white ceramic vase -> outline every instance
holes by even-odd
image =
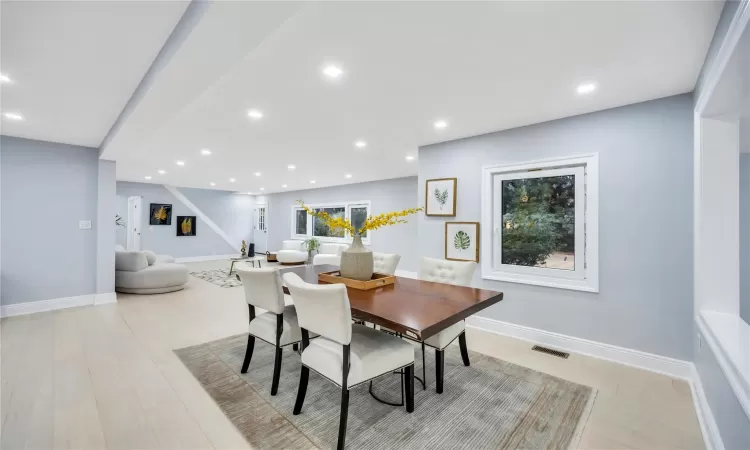
[[[363,281],[372,279],[374,268],[374,264],[372,251],[366,248],[362,243],[361,234],[355,234],[352,243],[348,249],[343,251],[341,255],[340,272],[342,277]]]

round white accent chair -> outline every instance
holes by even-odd
[[[352,324],[351,310],[346,287],[342,284],[320,285],[306,283],[295,273],[286,273],[283,278],[295,302],[302,335],[301,371],[299,388],[293,414],[300,415],[306,394],[310,368],[341,388],[341,401],[340,420],[337,449],[344,449],[345,443],[350,389],[385,374],[402,369],[407,413],[414,411],[414,347],[403,339],[360,325]],[[309,332],[317,333],[321,336],[311,342],[308,337]]]
[[[387,275],[394,275],[398,265],[401,256],[397,254],[381,253],[373,252],[374,268],[374,272]]]
[[[277,261],[282,264],[301,264],[306,262],[308,258],[308,253],[304,247],[304,241],[294,240],[284,240],[282,243],[282,249],[276,252]]]
[[[115,251],[115,291],[123,293],[144,294],[152,294],[173,292],[183,289],[188,280],[188,268],[184,265],[166,261],[173,261],[173,257],[163,258],[148,251]]]
[[[256,338],[275,346],[275,354],[274,367],[271,390],[271,395],[277,395],[282,361],[282,348],[291,344],[294,352],[302,338],[298,323],[296,310],[294,305],[285,306],[285,298],[279,271],[275,268],[252,268],[246,265],[238,265],[236,270],[242,282],[249,313],[248,340],[245,357],[240,373],[247,373],[252,357]],[[256,316],[256,307],[261,308],[267,311]]]
[[[313,265],[320,265],[327,264],[340,266],[341,257],[341,253],[350,247],[346,244],[326,243],[320,245],[318,254],[313,257]]]
[[[465,286],[470,286],[477,265],[472,262],[452,261],[423,257],[421,264],[419,275],[420,280]],[[424,358],[424,346],[426,345],[435,349],[436,361],[436,389],[439,394],[443,392],[444,359],[444,349],[458,337],[459,345],[464,365],[470,366],[465,334],[465,321],[461,321],[430,337],[423,341],[422,349]]]

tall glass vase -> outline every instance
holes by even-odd
[[[343,251],[341,255],[340,273],[342,277],[347,278],[364,281],[372,279],[374,263],[372,251],[368,249],[362,244],[361,235],[357,233],[353,237],[353,241],[349,248]]]

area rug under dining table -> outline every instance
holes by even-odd
[[[346,447],[353,449],[567,449],[576,447],[596,395],[593,389],[470,351],[471,367],[463,366],[458,348],[452,345],[445,350],[445,392],[436,394],[434,383],[434,352],[427,353],[427,391],[415,379],[415,410],[411,415],[402,407],[394,407],[377,402],[368,392],[367,383],[351,390]],[[245,334],[174,351],[202,386],[255,449],[332,448],[336,446],[340,408],[340,389],[313,371],[310,376],[306,399],[300,416],[292,414],[300,373],[300,356],[288,346],[283,353],[281,379],[277,396],[270,396],[274,351],[271,345],[257,342],[248,374],[239,373],[248,339]],[[381,397],[394,402],[400,401],[400,375],[389,374],[375,380],[373,390]],[[421,376],[421,354],[416,346],[416,374]]]

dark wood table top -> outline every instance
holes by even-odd
[[[489,290],[424,281],[397,276],[394,284],[370,290],[347,289],[353,317],[386,327],[396,332],[409,333],[423,340],[476,313],[502,300],[503,293]],[[318,284],[318,273],[338,270],[338,266],[328,265],[306,265],[280,269],[280,273],[294,272],[308,283]],[[288,288],[284,286],[284,292],[289,294]]]

